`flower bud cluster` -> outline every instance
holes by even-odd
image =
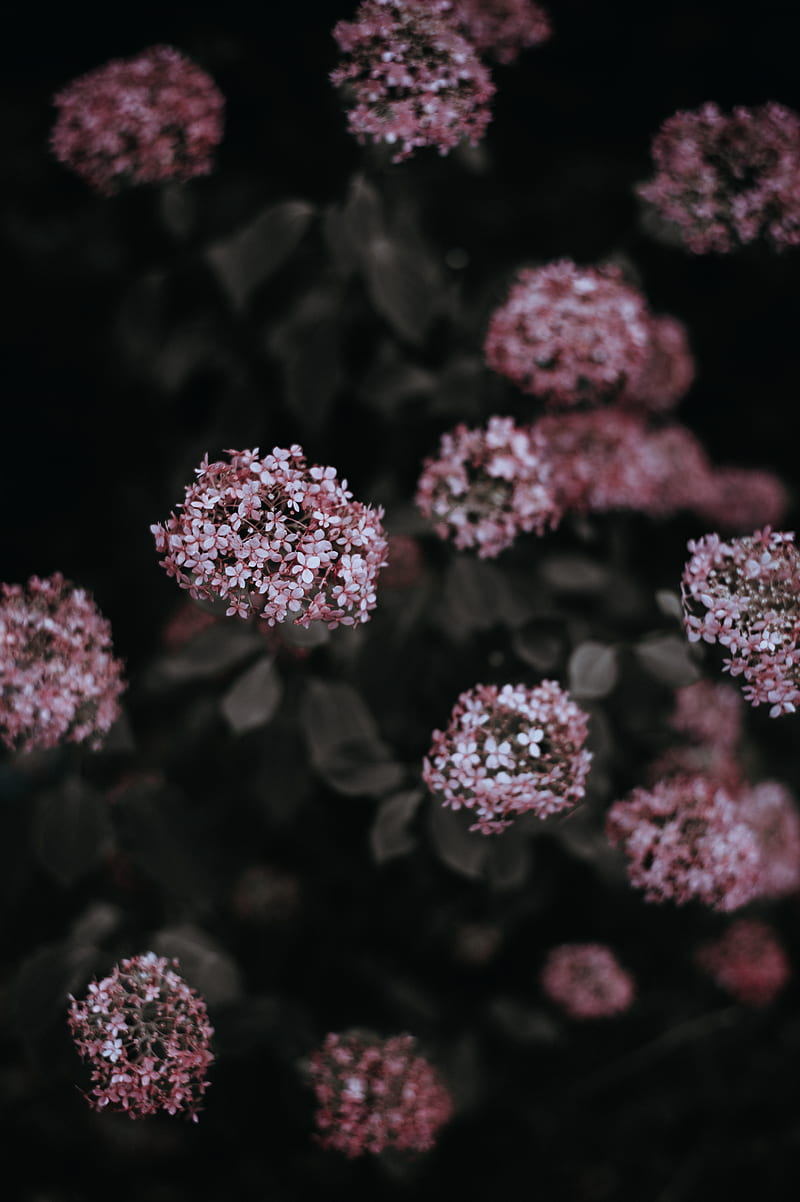
[[[745,1005],[760,1006],[768,1004],[785,986],[791,975],[791,969],[785,949],[768,924],[756,919],[738,919],[733,922],[719,939],[705,943],[696,951],[695,960],[699,968],[710,976],[719,987]]]
[[[635,997],[635,985],[631,976],[620,964],[612,950],[605,945],[593,943],[576,943],[558,946],[549,952],[540,978],[544,993],[571,1017],[580,1020],[611,1017],[627,1010]]]
[[[523,50],[542,44],[550,38],[552,31],[548,15],[543,8],[532,0],[451,0],[452,17],[464,35],[480,54],[490,57],[502,64],[512,63]]]

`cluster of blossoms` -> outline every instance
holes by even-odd
[[[58,572],[49,578],[31,577],[26,586],[3,584],[0,599],[0,739],[11,749],[25,752],[52,747],[63,741],[86,742],[95,749],[120,713],[118,698],[125,688],[121,662],[111,655],[111,627],[86,591],[75,587]]]
[[[670,315],[653,316],[650,323],[649,356],[638,383],[636,394],[632,399],[639,406],[653,412],[662,412],[672,409],[688,392],[694,380],[695,367],[689,344],[687,330],[683,323]]]
[[[775,782],[765,782],[754,788],[730,788],[703,774],[676,776],[659,781],[651,789],[635,788],[627,799],[615,803],[608,812],[606,830],[611,845],[623,847],[628,861],[627,872],[633,886],[644,890],[646,901],[673,901],[680,906],[694,897],[715,910],[732,911],[759,897],[777,897],[800,888],[800,817],[788,792]]]
[[[477,685],[459,696],[445,731],[433,731],[432,745],[423,765],[423,777],[431,792],[454,811],[464,807],[475,812],[477,821],[470,829],[487,835],[502,832],[517,817],[530,811],[541,819],[571,807],[583,798],[592,756],[584,747],[588,731],[588,717],[555,681],[545,680],[532,689],[521,685]]]
[[[349,128],[361,143],[368,139],[396,147],[394,163],[409,157],[418,147],[437,146],[441,154],[449,153],[463,138],[474,144],[480,140],[491,118],[488,104],[495,91],[487,68],[479,59],[473,46],[459,33],[455,24],[436,4],[421,4],[416,0],[363,0],[352,21],[340,21],[332,33],[343,55],[340,66],[330,76],[335,86],[344,88],[353,102],[348,113]]]
[[[112,195],[123,186],[185,180],[211,172],[213,151],[222,139],[224,99],[211,78],[188,58],[170,46],[155,46],[132,58],[113,61],[77,79],[55,97],[58,114],[50,142],[56,158],[86,180],[99,194]]]
[[[789,506],[789,499],[785,488],[777,476],[770,472],[756,469],[725,467],[712,469],[704,495],[696,506],[697,513],[707,523],[707,527],[736,534],[768,525],[773,528],[783,521]]]
[[[90,983],[86,1000],[71,999],[68,1022],[80,1055],[91,1064],[93,1088],[88,1100],[95,1109],[109,1108],[126,1112],[133,1118],[150,1115],[162,1110],[172,1114],[183,1110],[196,1122],[201,1099],[209,1084],[204,1078],[214,1058],[208,1047],[214,1030],[208,1025],[206,1004],[170,966],[170,962],[150,952],[116,964],[109,977]]]
[[[723,664],[732,676],[743,675],[746,683],[743,693],[752,705],[770,704],[770,716],[793,712],[800,701],[800,557],[794,543],[794,532],[772,532],[768,526],[750,536],[724,541],[714,533],[687,544],[691,555],[682,574],[682,591],[686,629],[690,641],[718,642],[731,656]]]
[[[790,965],[784,947],[767,924],[756,919],[738,919],[732,923],[719,939],[702,945],[696,952],[695,960],[699,968],[710,976],[719,987],[745,1005],[761,1006],[769,1003],[783,989],[791,974]]]
[[[738,749],[743,733],[743,702],[739,691],[729,684],[700,681],[677,691],[675,709],[669,725],[684,741],[664,752],[651,766],[650,775],[654,781],[670,776],[701,775],[714,780],[730,791],[738,791],[744,780]]]
[[[388,536],[388,563],[381,573],[381,587],[400,590],[411,588],[420,581],[424,573],[424,558],[419,541],[411,535],[397,534]]]
[[[452,1103],[448,1091],[433,1066],[418,1053],[415,1039],[407,1034],[381,1039],[368,1033],[350,1032],[343,1034],[329,1034],[319,1049],[310,1057],[309,1070],[318,1105],[316,1120],[320,1133],[317,1138],[323,1147],[339,1151],[352,1159],[367,1152],[376,1154],[388,1149],[426,1151],[432,1147],[439,1130],[451,1117]]]
[[[552,491],[550,467],[542,438],[536,431],[519,428],[508,418],[492,417],[485,428],[469,429],[463,425],[442,436],[438,457],[426,459],[418,484],[416,503],[441,538],[450,538],[458,549],[476,548],[480,557],[494,557],[511,544],[521,531],[542,533],[547,526],[554,527],[561,516]]]
[[[541,974],[541,982],[544,993],[571,1017],[580,1020],[610,1017],[625,1011],[630,1007],[635,995],[634,981],[623,968],[610,948],[601,944],[588,943],[562,945],[550,950]]]
[[[445,0],[444,9],[448,9],[460,30],[480,54],[490,57],[503,64],[511,64],[523,50],[537,46],[548,40],[552,32],[548,15],[544,9],[532,0]],[[424,4],[430,0],[420,0]]]
[[[667,119],[654,139],[652,149],[655,171],[653,179],[638,188],[639,195],[654,208],[660,217],[678,231],[685,246],[695,254],[726,253],[761,238],[777,250],[800,244],[800,115],[774,102],[752,109],[738,107],[726,114],[714,103],[707,103],[696,110],[678,112]]]
[[[197,599],[227,599],[228,612],[246,619],[258,615],[270,625],[290,619],[305,627],[318,618],[332,627],[365,622],[376,603],[375,584],[385,558],[387,544],[381,521],[383,513],[355,501],[332,467],[308,466],[300,446],[294,445],[259,458],[258,449],[226,452],[231,460],[209,464],[207,457],[197,470],[197,481],[186,489],[185,500],[164,524],[152,525],[157,550],[165,556],[160,565]]]

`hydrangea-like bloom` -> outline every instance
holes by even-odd
[[[647,369],[651,351],[651,318],[642,294],[625,280],[618,266],[580,267],[566,258],[534,269],[521,269],[505,303],[493,312],[484,346],[487,365],[516,384],[524,392],[538,396],[554,407],[608,401],[638,394],[642,373]]]
[[[543,8],[532,0],[452,0],[452,15],[463,34],[479,52],[503,64],[512,63],[523,50],[539,45],[548,40],[552,32],[548,15]]]
[[[450,538],[458,549],[477,548],[479,558],[494,557],[511,544],[520,532],[542,532],[546,526],[555,526],[561,516],[552,492],[550,463],[544,453],[544,444],[537,431],[518,428],[510,418],[491,417],[485,429],[469,429],[463,425],[442,436],[438,457],[426,459],[418,485],[416,502],[423,514],[433,522],[435,532],[442,538]]]
[[[521,685],[477,685],[459,696],[445,731],[434,730],[431,748],[423,763],[423,777],[431,792],[454,811],[464,807],[474,811],[478,821],[469,829],[486,834],[500,833],[518,816],[531,811],[541,819],[574,806],[583,797],[592,755],[584,747],[588,731],[588,717],[555,681],[545,680],[532,689]]]
[[[676,318],[669,316],[653,317],[650,326],[650,344],[648,361],[638,382],[635,395],[631,398],[637,405],[654,412],[663,412],[672,408],[686,395],[694,379],[695,368],[689,345],[686,327]]]
[[[761,238],[777,251],[800,243],[800,115],[774,102],[752,109],[737,106],[731,114],[723,113],[715,103],[707,103],[696,110],[678,112],[667,119],[653,141],[652,152],[656,171],[653,179],[638,188],[639,195],[655,209],[661,218],[678,230],[686,247],[695,254],[726,253]]]
[[[394,163],[409,157],[418,147],[436,146],[445,155],[463,139],[475,144],[481,139],[490,120],[488,103],[495,91],[488,72],[471,45],[436,4],[424,5],[412,0],[363,0],[353,21],[340,21],[332,31],[344,58],[330,78],[335,86],[344,87],[354,102],[348,113],[349,128],[362,144],[367,138],[396,147]]]
[[[675,697],[676,704],[670,725],[686,742],[670,748],[652,764],[649,775],[654,781],[670,776],[702,775],[714,780],[733,795],[739,793],[744,783],[743,768],[738,756],[738,747],[743,735],[743,703],[740,692],[729,684],[701,681],[677,690]]]
[[[122,663],[111,655],[111,627],[89,595],[57,573],[48,578],[31,577],[26,586],[3,584],[0,602],[0,738],[10,749],[24,752],[52,747],[66,740],[99,748],[103,736],[120,715],[118,699],[126,687],[122,679]]]
[[[80,1055],[91,1063],[93,1088],[88,1099],[93,1108],[125,1111],[134,1119],[164,1110],[171,1114],[184,1110],[196,1122],[201,1099],[209,1084],[204,1078],[214,1058],[208,1047],[214,1030],[208,1024],[205,1003],[170,966],[170,962],[151,952],[125,960],[114,967],[110,976],[89,985],[87,998],[81,1002],[71,997],[68,1023]]]
[[[448,1091],[433,1066],[417,1052],[416,1039],[406,1034],[383,1039],[364,1032],[350,1032],[343,1034],[330,1033],[310,1058],[310,1074],[318,1105],[316,1120],[319,1131],[318,1140],[324,1148],[340,1151],[350,1158],[391,1149],[425,1151],[433,1146],[439,1130],[451,1117],[452,1102]]]
[[[791,968],[784,948],[768,924],[754,919],[737,919],[719,939],[705,944],[698,948],[695,958],[698,967],[710,976],[719,987],[745,1005],[762,1006],[768,1004],[785,986],[791,975]]]
[[[84,178],[99,194],[112,195],[123,186],[186,180],[212,171],[214,149],[222,139],[224,99],[209,75],[173,47],[157,45],[128,60],[115,60],[75,80],[54,98],[59,112],[50,141],[56,158]]]
[[[643,890],[646,901],[662,902],[670,900],[681,906],[694,897],[715,910],[730,911],[740,908],[763,892],[762,857],[758,837],[737,799],[715,781],[700,775],[660,780],[651,789],[635,788],[627,798],[613,804],[607,815],[606,831],[610,844],[623,847],[628,861],[627,872],[632,885]]]
[[[789,498],[781,481],[771,472],[754,469],[728,467],[715,469],[710,474],[706,496],[697,507],[698,514],[714,529],[729,533],[738,534],[768,525],[774,527],[783,521],[789,506]]]
[[[760,896],[775,898],[795,893],[800,890],[800,815],[793,797],[781,783],[776,781],[764,781],[746,791],[741,800],[742,811],[746,820],[755,834],[760,852]]]
[[[634,980],[622,967],[610,948],[601,944],[564,944],[551,950],[548,955],[541,976],[541,982],[544,993],[571,1017],[580,1020],[611,1017],[628,1009],[635,996]]]
[[[688,428],[677,423],[647,432],[640,453],[640,470],[648,482],[649,496],[642,509],[653,517],[666,517],[681,510],[695,510],[707,497],[711,467],[704,449],[697,438]]]
[[[384,513],[355,501],[332,467],[307,466],[301,447],[294,445],[259,458],[258,449],[226,452],[231,460],[209,464],[207,456],[197,471],[197,481],[186,489],[185,500],[165,523],[151,526],[164,569],[197,599],[228,599],[227,614],[247,618],[258,615],[270,625],[290,619],[305,627],[318,618],[332,628],[365,622],[376,603],[375,583],[388,547],[381,522]]]
[[[724,542],[714,533],[687,544],[691,557],[683,570],[682,591],[686,630],[690,641],[719,642],[731,655],[723,664],[732,676],[745,675],[744,695],[752,705],[770,704],[770,717],[794,711],[800,699],[800,560],[792,532],[773,532],[767,527],[749,536]]]

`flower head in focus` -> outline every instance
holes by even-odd
[[[544,993],[571,1017],[580,1020],[611,1017],[628,1009],[632,1003],[635,995],[634,981],[620,964],[611,949],[605,945],[593,943],[577,943],[558,946],[550,951],[542,971],[541,980]]]
[[[791,968],[784,948],[769,925],[759,920],[742,918],[733,921],[720,938],[701,945],[695,955],[696,963],[720,988],[745,1005],[760,1006],[768,1004],[785,986],[791,975]]]

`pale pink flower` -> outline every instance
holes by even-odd
[[[81,1002],[72,997],[67,1021],[81,1057],[90,1063],[93,1087],[87,1099],[93,1108],[126,1111],[131,1118],[147,1116],[163,1110],[171,1114],[184,1110],[196,1122],[202,1096],[209,1084],[204,1078],[213,1059],[209,1046],[213,1030],[208,1023],[205,1003],[173,969],[179,965],[149,952],[118,963],[107,978],[89,984],[87,997]]]
[[[122,679],[122,663],[112,656],[110,625],[89,595],[57,573],[48,578],[31,577],[26,586],[3,584],[0,602],[0,738],[9,748],[25,752],[51,747],[65,741],[100,747],[104,735],[121,714],[118,699],[127,686]]]
[[[635,393],[628,399],[639,407],[655,412],[663,412],[672,408],[685,396],[692,384],[695,373],[694,361],[690,349],[686,327],[676,318],[669,316],[651,318],[649,350],[648,359],[636,386]]]
[[[124,186],[186,180],[211,173],[214,149],[222,139],[224,100],[210,76],[177,49],[158,44],[127,60],[114,60],[76,79],[54,98],[59,114],[50,139],[55,157],[85,179],[99,193],[110,196]]]
[[[580,1020],[611,1017],[629,1009],[635,996],[635,985],[631,976],[620,964],[612,950],[605,945],[594,943],[577,943],[558,946],[549,952],[541,976],[541,982],[544,993],[571,1017]]]
[[[417,1052],[416,1040],[408,1034],[383,1039],[369,1033],[355,1031],[327,1035],[322,1046],[310,1056],[309,1071],[317,1102],[316,1122],[319,1130],[318,1141],[324,1148],[341,1152],[351,1159],[366,1153],[378,1154],[387,1149],[421,1152],[433,1147],[439,1130],[451,1117],[452,1103],[448,1090],[431,1064]]]
[[[756,836],[760,854],[760,896],[776,898],[797,893],[800,889],[800,817],[795,800],[786,787],[779,782],[768,780],[744,790],[741,799],[742,813]]]
[[[539,45],[548,40],[552,32],[548,15],[543,7],[531,0],[451,0],[450,9],[452,17],[464,35],[479,52],[504,64],[512,63],[523,50]]]
[[[699,516],[712,528],[726,533],[739,534],[768,525],[772,527],[782,522],[789,507],[789,497],[780,479],[771,472],[755,469],[726,467],[713,469],[710,474],[706,495],[696,507]]]
[[[738,919],[733,922],[719,939],[701,945],[694,956],[698,967],[712,978],[717,986],[745,1005],[762,1006],[771,1002],[784,987],[791,976],[791,968],[785,949],[769,925],[757,919]]]
[[[592,755],[584,747],[588,731],[588,717],[554,681],[545,680],[532,689],[522,685],[477,685],[460,695],[444,731],[433,731],[432,745],[423,765],[423,778],[433,794],[454,811],[464,807],[474,812],[478,821],[469,829],[486,834],[500,833],[518,816],[530,811],[541,818],[570,808],[583,798]]]
[[[800,114],[774,102],[751,109],[739,106],[724,114],[715,103],[707,103],[696,110],[678,112],[666,120],[653,141],[652,151],[655,168],[654,178],[638,188],[639,195],[653,207],[661,218],[676,229],[686,247],[695,254],[727,253],[760,238],[777,251],[800,243]]]

